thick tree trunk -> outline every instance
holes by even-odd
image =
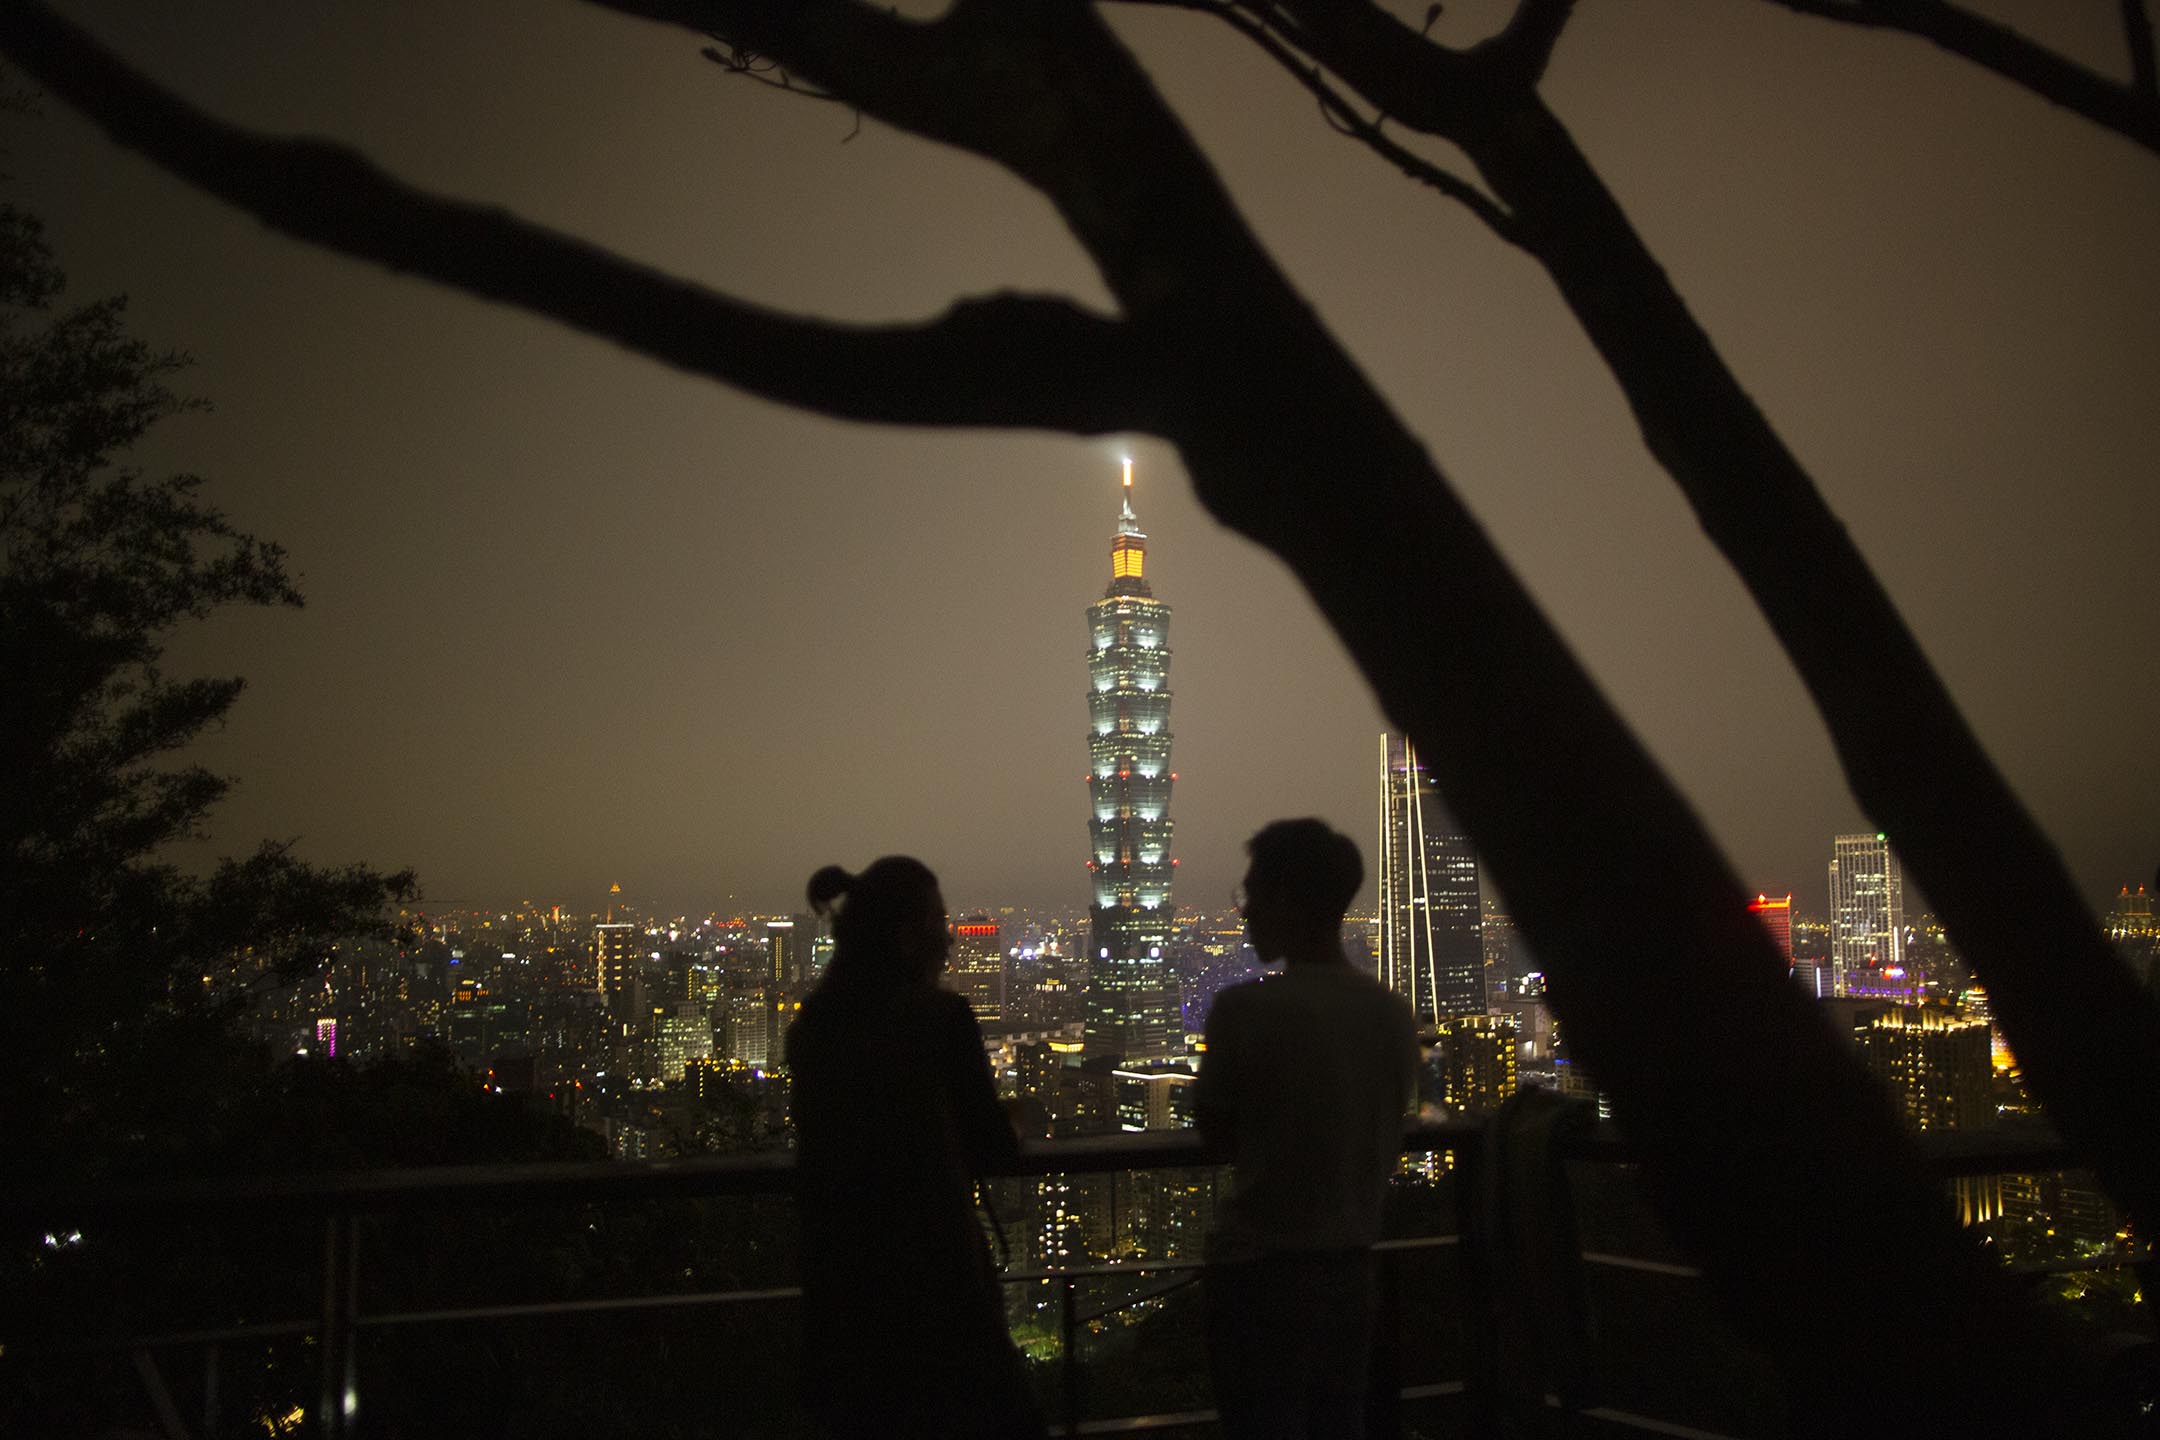
[[[1294,301],[1266,276],[1242,275],[1242,317],[1214,329],[1192,372],[1213,379],[1186,396],[1194,414],[1175,436],[1201,494],[1219,517],[1275,550],[1310,590],[1395,719],[1416,740],[1547,965],[1552,1000],[1570,1047],[1610,1094],[1666,1222],[1703,1265],[1736,1327],[1777,1360],[1804,1433],[2045,1433],[2076,1367],[1956,1229],[1941,1190],[1923,1178],[1899,1122],[1785,971],[1709,837],[1594,687],[1423,454]],[[1237,376],[1239,355],[1269,355],[1265,377]]]
[[[1898,1119],[1784,968],[1712,840],[1590,680],[1427,456],[1254,241],[1212,173],[1152,91],[1087,17],[1038,53],[1056,58],[1027,88],[1059,95],[1076,129],[1015,164],[1058,204],[1130,317],[1174,357],[1162,372],[1186,378],[1164,404],[1166,424],[1210,513],[1278,554],[1308,588],[1398,724],[1412,736],[1539,950],[1570,1046],[1611,1095],[1666,1219],[1712,1275],[1731,1316],[1780,1361],[1806,1429],[1840,1435],[1903,1422],[1928,1433],[1957,1417],[1979,1428],[2042,1432],[2073,1364],[1955,1227],[1943,1192],[1924,1178]],[[1634,912],[1622,931],[1610,923],[1614,896]],[[1886,1384],[1879,1357],[1900,1353],[1897,1379]]]
[[[1983,984],[2039,1101],[2122,1206],[2147,1224],[2160,1218],[2160,1123],[2160,1009],[2109,946],[2054,849],[1997,771],[1850,535],[1727,367],[1557,118],[1531,97],[1462,141],[1620,382],[1649,445],[1756,600],[1823,714],[1857,799],[1890,840]]]

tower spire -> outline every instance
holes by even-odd
[[[1132,460],[1126,455],[1124,465],[1121,510],[1111,549],[1112,579],[1109,594],[1133,594],[1145,596],[1150,593],[1144,577],[1146,535],[1141,530],[1131,505]]]

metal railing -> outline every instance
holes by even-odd
[[[348,1435],[359,1403],[358,1339],[363,1332],[418,1325],[784,1302],[801,1295],[793,1286],[373,1311],[360,1306],[362,1218],[503,1203],[556,1206],[788,1193],[793,1185],[793,1154],[778,1152],[741,1156],[711,1156],[635,1165],[605,1162],[446,1167],[184,1182],[149,1187],[58,1190],[0,1197],[0,1218],[12,1227],[76,1226],[86,1222],[217,1218],[222,1224],[270,1214],[315,1219],[322,1233],[320,1304],[314,1316],[144,1335],[116,1335],[5,1349],[0,1364],[20,1364],[63,1356],[127,1354],[167,1435],[214,1437],[219,1431],[219,1362],[224,1346],[313,1335],[320,1360],[315,1432],[327,1438]],[[1193,1283],[1203,1270],[1198,1260],[1166,1260],[1006,1271],[1006,1283],[1058,1286],[1060,1429],[1067,1435],[1126,1433],[1213,1421],[1212,1409],[1089,1420],[1083,1417],[1080,1342],[1083,1327]],[[1209,1167],[1217,1163],[1193,1131],[1169,1131],[1032,1142],[999,1175],[1023,1177]],[[1935,1132],[1918,1137],[1926,1163],[1939,1178],[2060,1171],[2076,1167],[2075,1157],[2052,1135]],[[1405,1153],[1453,1152],[1459,1216],[1469,1216],[1471,1182],[1484,1142],[1483,1124],[1463,1121],[1415,1128],[1405,1139]],[[199,1348],[205,1357],[201,1430],[186,1426],[156,1358],[162,1353]],[[1684,1263],[1584,1250],[1570,1237],[1586,1265],[1686,1279],[1701,1273]],[[1079,1304],[1080,1282],[1105,1277],[1155,1279],[1162,1283],[1092,1308]],[[1631,1154],[1616,1133],[1603,1131],[1567,1147],[1566,1159],[1626,1164]],[[2016,1268],[2030,1276],[2148,1263],[2140,1256],[2106,1255]],[[1413,1252],[1461,1247],[1462,1235],[1450,1234],[1387,1240],[1378,1247],[1385,1265]],[[1610,1409],[1572,1407],[1582,1418],[1665,1433],[1711,1434]],[[1474,1372],[1461,1380],[1401,1386],[1405,1401],[1475,1392],[1480,1380]],[[1464,1265],[1464,1306],[1490,1307],[1479,1265]]]

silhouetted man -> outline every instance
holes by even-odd
[[[1241,906],[1249,938],[1263,963],[1284,962],[1283,974],[1229,988],[1219,995],[1209,1017],[1196,1099],[1199,1124],[1210,1146],[1233,1162],[1230,1192],[1208,1241],[1205,1305],[1211,1364],[1224,1434],[1234,1437],[1355,1437],[1361,1435],[1373,1317],[1372,1244],[1379,1238],[1384,1191],[1397,1160],[1417,1062],[1414,1020],[1407,1004],[1346,958],[1341,939],[1342,919],[1364,878],[1356,844],[1316,819],[1275,821],[1251,838]]]

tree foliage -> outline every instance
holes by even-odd
[[[411,892],[411,875],[304,865],[280,842],[193,876],[164,858],[170,844],[205,836],[208,815],[234,782],[178,754],[229,711],[244,687],[237,677],[172,677],[162,663],[173,630],[230,606],[299,606],[280,548],[243,532],[204,497],[201,476],[148,474],[126,457],[158,421],[206,407],[173,388],[187,356],[154,348],[128,333],[122,296],[63,307],[64,276],[34,215],[0,202],[0,675],[0,923],[0,1023],[14,1112],[38,1119],[33,1131],[81,1158],[118,1134],[147,1134],[117,1113],[170,1087],[128,1063],[145,1055],[145,1027],[201,1021],[201,1038],[222,1033],[203,974],[243,949],[285,970],[317,963],[338,938],[381,928],[384,902]],[[47,1157],[33,1144],[15,1157],[30,1166]]]

